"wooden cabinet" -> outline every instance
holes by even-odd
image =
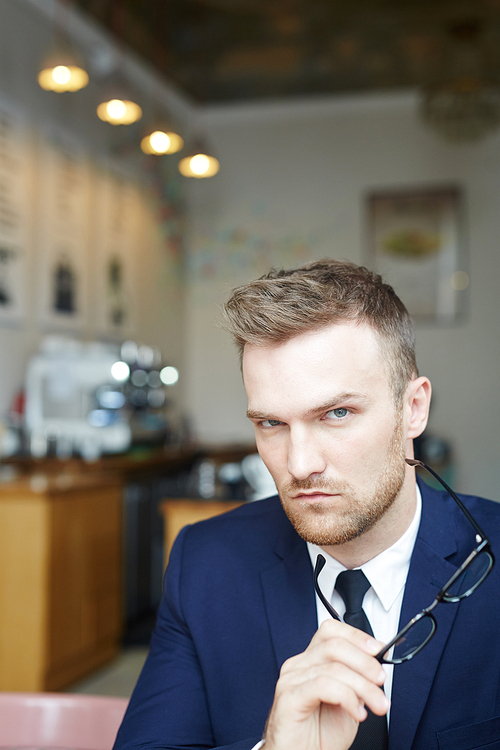
[[[122,492],[119,480],[90,474],[78,475],[36,476],[0,486],[0,691],[57,691],[115,656],[119,648],[122,618],[121,589]]]
[[[178,499],[164,500],[161,506],[161,510],[164,520],[164,563],[166,567],[172,545],[180,530],[185,526],[223,513],[240,506],[242,502],[236,501],[214,500]]]

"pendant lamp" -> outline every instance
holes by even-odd
[[[184,139],[178,134],[177,130],[169,120],[157,118],[147,130],[141,141],[141,148],[144,153],[152,155],[157,155],[172,154],[181,150],[184,145]]]
[[[89,78],[80,55],[76,51],[66,37],[59,32],[50,51],[44,61],[37,78],[40,86],[44,89],[59,93],[66,92],[75,92],[85,87],[89,83]]]
[[[219,161],[213,156],[209,152],[204,143],[199,141],[179,163],[178,167],[180,172],[184,176],[199,179],[212,177],[218,173],[220,168]]]
[[[97,108],[97,114],[100,119],[113,125],[126,125],[131,124],[141,119],[142,115],[142,109],[135,99],[128,86],[120,75],[114,75],[112,79],[105,88],[99,104]]]

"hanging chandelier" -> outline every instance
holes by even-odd
[[[453,25],[450,29],[452,47],[450,65],[450,75],[448,79],[428,86],[424,88],[421,105],[421,114],[424,121],[436,130],[447,140],[453,142],[471,142],[479,140],[500,127],[500,84],[490,79],[484,72],[485,67],[479,44],[479,23],[471,21]]]
[[[421,106],[422,118],[440,133],[447,141],[475,141],[481,139],[500,126],[500,87],[484,80],[469,76],[463,76],[453,81],[427,89],[424,93]]]

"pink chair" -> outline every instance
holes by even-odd
[[[0,693],[0,748],[8,746],[18,747],[75,748],[82,750],[111,750],[128,703],[128,699],[78,694],[38,693]]]

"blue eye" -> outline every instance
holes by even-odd
[[[330,415],[334,415],[335,418],[340,419],[345,417],[349,413],[347,408],[337,408],[332,410],[327,413],[327,416],[330,417]]]
[[[268,419],[261,421],[261,426],[266,427],[273,427],[278,426],[283,423],[278,420]]]

